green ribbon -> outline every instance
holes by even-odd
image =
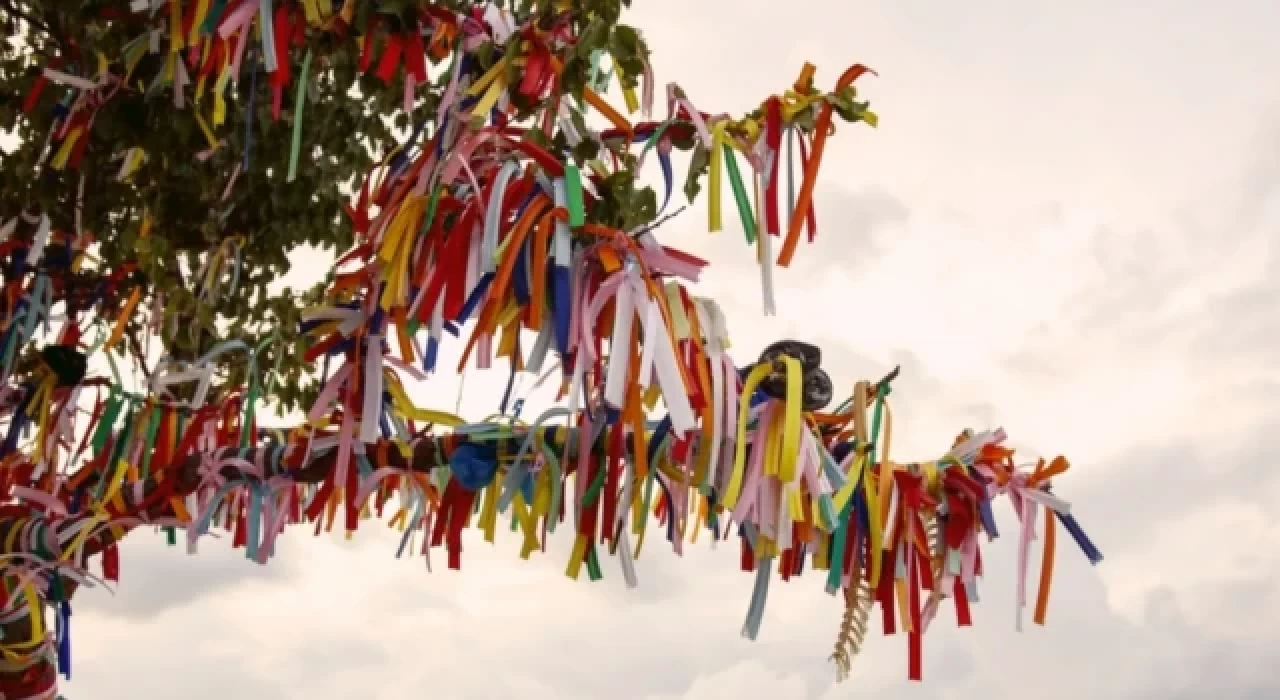
[[[592,482],[584,494],[581,505],[582,508],[588,508],[595,504],[604,486],[607,467],[602,462]]]
[[[248,448],[250,444],[256,437],[251,434],[251,427],[256,415],[256,403],[264,392],[258,370],[257,359],[268,345],[278,340],[279,335],[278,331],[262,342],[252,351],[247,372],[249,376],[250,386],[246,399],[239,446],[242,449]],[[267,377],[266,393],[270,393],[273,387],[273,383],[278,371],[283,353],[277,353],[275,371]]]
[[[602,580],[602,573],[597,555],[597,548],[595,544],[591,544],[588,548],[586,554],[586,564],[589,578],[592,582]]]
[[[125,399],[113,390],[108,397],[107,403],[98,421],[97,428],[91,441],[95,458],[102,453],[117,418],[121,407]]]
[[[433,187],[426,212],[419,231],[419,238],[421,238],[428,232],[428,228],[434,220],[443,186],[437,182]]]
[[[542,446],[542,452],[545,464],[544,468],[550,468],[549,478],[551,482],[551,494],[546,521],[548,533],[554,534],[556,524],[559,519],[559,515],[561,499],[561,466],[558,458],[550,445],[543,441]]]
[[[204,35],[212,34],[216,28],[226,7],[227,0],[216,0],[206,16],[205,20],[200,29],[200,33]]]
[[[142,463],[140,466],[140,476],[144,481],[148,478],[150,471],[150,465],[159,428],[162,421],[163,411],[159,406],[153,407],[148,420],[146,434],[146,442],[143,452]]]
[[[723,147],[725,164],[746,238],[748,244],[754,244],[757,233],[757,229],[752,207],[747,191],[732,148],[726,143]]]
[[[107,474],[112,473],[112,467],[123,457],[127,444],[131,441],[136,417],[138,409],[132,408],[133,400],[127,400],[131,407],[122,427],[122,431],[113,444],[106,462]],[[103,479],[98,482],[95,492],[95,498],[100,499],[104,496],[107,485],[107,480]]]
[[[107,360],[114,382],[118,386],[123,386],[124,384],[118,366],[115,361],[110,352],[103,353]],[[92,357],[92,351],[86,355]]]
[[[654,487],[658,470],[656,462],[649,464],[644,487],[642,510],[642,524],[648,517],[652,510]],[[657,450],[653,454],[657,455],[665,453],[672,439],[669,434],[659,443]]]
[[[829,567],[826,586],[827,592],[834,595],[841,587],[844,564],[844,556],[847,542],[850,516],[854,509],[857,487],[855,487],[855,496],[850,498],[839,515],[839,525],[834,535],[829,554]],[[877,442],[883,413],[884,401],[889,392],[888,384],[877,386],[876,399],[870,441],[868,445],[867,463],[859,477],[863,479],[868,478],[870,467],[875,464]]]
[[[308,49],[304,59],[299,77],[299,83],[296,95],[295,108],[293,116],[293,126],[289,159],[287,181],[291,183],[296,179],[300,147],[303,116],[309,71],[312,58],[312,50]]]
[[[566,186],[566,206],[568,210],[568,224],[573,227],[581,227],[585,222],[585,215],[583,189],[580,172],[576,165],[568,164],[565,169],[564,178]]]

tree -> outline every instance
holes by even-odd
[[[266,563],[279,530],[296,521],[355,529],[363,514],[400,498],[398,518],[458,563],[460,534],[474,506],[489,539],[498,513],[510,513],[523,533],[522,556],[529,556],[561,519],[576,530],[572,571],[597,576],[600,550],[618,554],[627,572],[651,510],[664,520],[677,546],[687,528],[739,529],[746,568],[789,576],[808,553],[849,603],[836,656],[845,668],[873,599],[893,608],[892,576],[880,577],[882,527],[919,546],[911,574],[942,595],[945,583],[962,602],[967,579],[942,564],[992,528],[983,506],[996,489],[1053,511],[1094,559],[1096,552],[1046,486],[1065,460],[1018,473],[995,435],[961,437],[941,469],[900,466],[876,456],[876,433],[890,381],[860,383],[846,407],[823,414],[833,390],[813,346],[782,343],[741,372],[727,357],[724,320],[714,302],[688,293],[704,262],[658,243],[654,231],[670,214],[673,149],[691,154],[684,192],[691,201],[706,184],[713,228],[720,228],[721,190],[731,191],[748,241],[785,266],[813,218],[812,190],[833,121],[876,123],[852,85],[867,69],[854,65],[825,93],[807,65],[794,85],[741,118],[702,112],[673,84],[665,119],[651,118],[654,86],[643,36],[619,20],[628,0],[143,0],[131,3],[0,0],[7,40],[0,48],[0,125],[19,142],[0,167],[4,329],[0,349],[9,432],[0,448],[1,694],[52,696],[70,599],[100,554],[102,578],[115,579],[118,539],[144,524],[185,530],[192,542],[216,520],[226,524],[249,556]],[[524,428],[509,422],[481,427],[413,404],[400,379],[434,372],[437,345],[470,325],[467,353],[483,368],[500,356],[513,372],[542,372],[556,356],[569,406]],[[340,256],[325,282],[306,291],[277,288],[294,252],[308,245]],[[280,411],[307,409],[307,420],[288,431],[261,427],[264,400]],[[637,179],[644,161],[658,160],[667,187],[661,195]],[[125,387],[115,363],[130,362],[146,377],[143,387]],[[797,150],[799,194],[780,195],[791,161]],[[791,499],[781,516],[757,504],[762,492]],[[759,580],[747,627],[754,635],[764,598]],[[111,376],[96,376],[87,357],[107,357]],[[660,398],[668,410],[662,422],[647,420]],[[624,96],[626,111],[605,100],[611,88]],[[49,605],[58,634],[45,635]],[[564,414],[570,427],[543,426]],[[904,499],[890,517],[891,493]]]

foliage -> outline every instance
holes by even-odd
[[[127,66],[128,49],[149,23],[115,2],[63,2],[55,0],[3,0],[5,42],[0,42],[0,129],[15,136],[19,145],[0,164],[0,223],[25,212],[49,213],[55,229],[90,231],[96,240],[94,269],[102,275],[135,261],[147,280],[143,309],[157,294],[178,321],[160,336],[167,354],[192,361],[225,337],[241,338],[252,347],[280,332],[280,341],[267,348],[258,366],[278,368],[277,398],[284,409],[300,408],[315,394],[296,344],[300,309],[318,300],[322,285],[309,290],[280,289],[272,283],[289,271],[291,255],[303,245],[337,253],[350,247],[353,233],[342,217],[343,187],[352,185],[398,145],[393,127],[419,123],[426,134],[436,130],[435,109],[449,73],[435,69],[431,85],[419,88],[412,115],[400,109],[404,72],[385,82],[358,69],[357,37],[383,38],[424,21],[431,6],[457,12],[485,4],[454,0],[429,3],[399,0],[359,3],[349,27],[335,33],[306,29],[304,44],[288,50],[295,77],[308,50],[318,57],[308,82],[302,137],[307,152],[294,182],[286,179],[293,115],[291,85],[278,118],[273,117],[271,87],[262,69],[260,53],[250,49],[244,72],[254,77],[229,84],[225,91],[227,121],[214,132],[221,145],[203,162],[190,156],[211,147],[196,114],[208,115],[212,78],[193,109],[175,109],[172,93],[161,80],[169,54],[164,46]],[[46,138],[68,92],[47,86],[29,110],[22,106],[48,64],[70,73],[93,74],[103,59],[109,72],[133,78],[100,107],[79,167],[58,170],[47,167]],[[617,23],[626,0],[589,0],[573,3],[569,30],[579,38],[563,68],[563,90],[578,95],[589,80],[594,52],[607,51],[634,87],[647,51],[637,30]],[[218,295],[216,306],[198,302],[202,281],[193,278],[211,254],[242,236],[236,293]],[[653,215],[654,193],[636,192],[632,174],[622,171],[609,180],[618,222],[633,224]],[[140,148],[148,158],[126,183],[117,180],[121,156],[128,148]],[[543,16],[547,24],[562,17],[552,2],[497,2]],[[229,357],[227,385],[235,385],[245,362]],[[453,57],[447,50],[428,57],[439,69]],[[130,320],[129,336],[144,335],[140,320]],[[242,166],[226,199],[221,196],[238,164]],[[110,324],[116,309],[104,308],[98,318]],[[526,118],[538,104],[526,104],[515,120]],[[154,235],[140,239],[145,216]],[[565,148],[563,133],[556,135],[555,146]]]
[[[410,60],[385,72],[381,63],[397,37],[430,36],[441,18],[505,8],[521,23],[568,38],[552,93],[535,98],[513,92],[506,122],[527,128],[527,140],[582,166],[598,158],[612,164],[587,212],[592,221],[627,231],[655,219],[659,197],[637,181],[638,160],[625,138],[586,138],[572,145],[566,129],[538,121],[548,106],[562,101],[576,133],[589,134],[584,95],[598,78],[604,56],[623,89],[636,90],[647,68],[648,50],[639,31],[619,21],[630,0],[380,0],[275,0],[275,13],[292,17],[290,37],[275,39],[282,70],[271,74],[267,46],[251,40],[237,73],[218,61],[217,25],[245,0],[152,0],[140,10],[115,1],[0,0],[6,41],[0,43],[0,130],[11,133],[18,145],[0,164],[0,223],[19,218],[16,235],[29,241],[45,215],[55,229],[94,241],[82,269],[82,285],[99,290],[90,309],[80,309],[86,338],[104,337],[129,301],[121,275],[144,290],[137,309],[163,306],[166,322],[158,328],[165,358],[192,363],[229,337],[263,349],[254,364],[273,372],[274,398],[284,410],[306,407],[318,391],[301,351],[300,311],[319,302],[328,279],[311,289],[295,290],[278,284],[298,252],[309,249],[343,253],[356,240],[343,212],[347,197],[379,163],[387,164],[447,126],[436,112],[457,58],[456,41],[426,46],[427,80],[415,86],[409,111],[402,106]],[[74,140],[60,130],[77,91],[46,80],[46,68],[100,83],[87,127],[67,166],[56,164],[59,139]],[[463,71],[474,80],[502,59],[509,82],[518,80],[529,47],[522,31],[501,40],[492,35],[473,49]],[[665,136],[672,148],[694,152],[684,192],[693,199],[712,159],[691,128],[671,128]],[[115,347],[146,370],[147,318],[137,313],[126,319],[125,341]],[[232,353],[219,357],[224,391],[247,383],[245,355]],[[827,97],[843,120],[871,118],[848,86]],[[801,131],[813,131],[815,108],[794,115]],[[73,304],[71,291],[55,284],[53,305]],[[295,138],[302,146],[296,178],[289,173]],[[31,347],[17,367],[34,368]],[[302,114],[296,114],[294,96],[303,89]],[[186,46],[201,33],[199,49]]]

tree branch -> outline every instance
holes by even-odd
[[[393,442],[385,441],[369,446],[368,453],[376,468],[386,467],[411,472],[427,473],[436,468],[447,465],[450,455],[462,444],[477,444],[492,447],[500,454],[515,455],[528,435],[527,431],[517,430],[513,435],[491,438],[478,438],[461,435],[448,435],[423,438],[416,443],[411,456],[407,459]],[[167,502],[142,509],[149,497],[165,484],[173,482],[173,496],[180,498],[196,492],[205,477],[199,471],[206,454],[196,453],[158,471],[145,482],[141,497],[131,488],[120,491],[126,512],[149,521],[172,515]],[[324,481],[335,468],[338,450],[331,449],[302,463],[303,453],[286,457],[283,471],[296,484],[318,484]],[[543,439],[552,443],[557,452],[567,447],[569,458],[577,454],[578,429],[543,428]],[[21,544],[9,549],[7,542],[11,528],[21,526],[23,521],[16,518],[0,518],[0,556],[20,552]],[[244,461],[264,464],[268,470],[278,446],[268,445],[248,450],[243,456]],[[97,554],[118,539],[105,530],[103,534],[85,545],[85,559]],[[257,480],[234,467],[224,467],[218,476],[227,480]],[[75,531],[88,515],[65,518],[58,525],[59,533]],[[84,481],[88,487],[97,484],[98,472]],[[278,474],[268,473],[263,476],[268,479]],[[231,456],[235,450],[222,453]]]
[[[447,464],[450,455],[461,444],[485,444],[503,453],[515,455],[528,432],[517,431],[514,435],[488,439],[449,435],[419,439],[409,459],[405,457],[396,446],[386,441],[371,446],[370,456],[378,462],[375,466],[425,473]],[[205,455],[193,454],[161,470],[146,482],[141,502],[130,488],[121,492],[128,511],[148,521],[171,515],[167,501],[139,512],[147,496],[171,479],[175,481],[174,496],[183,497],[197,490],[204,479],[199,470]],[[4,693],[17,693],[16,697],[26,697],[55,679],[56,671],[51,664],[40,662],[27,671],[11,671],[0,668],[0,698],[6,697]],[[337,450],[331,449],[301,464],[304,454],[295,458],[299,464],[284,466],[293,482],[299,484],[319,484],[330,474],[336,464]],[[84,545],[84,561],[108,548],[131,530],[105,528]],[[22,551],[23,545],[9,542],[9,533],[25,524],[24,518],[0,518],[0,557]],[[28,640],[32,635],[31,618],[25,615],[0,627],[0,639]],[[577,430],[560,431],[549,427],[543,436],[558,443],[557,449],[567,446],[571,457],[576,452]],[[267,445],[250,450],[243,456],[247,462],[269,464],[277,446]],[[60,542],[65,534],[76,531],[90,515],[71,516],[57,523],[57,534]],[[220,476],[227,480],[251,478],[231,466],[221,469]],[[64,577],[63,588],[69,599],[74,593],[77,585]],[[563,436],[563,442],[554,439],[557,433]],[[86,482],[92,486],[94,476]],[[275,474],[264,474],[268,479]]]

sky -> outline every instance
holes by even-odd
[[[1108,559],[1095,569],[1071,547],[1060,557],[1047,627],[1014,631],[1014,541],[1007,537],[984,546],[987,568],[974,627],[958,630],[945,612],[926,638],[923,684],[906,680],[905,639],[872,633],[851,679],[837,686],[828,661],[842,606],[813,575],[773,587],[761,635],[754,643],[739,637],[752,580],[738,571],[736,547],[700,544],[679,557],[651,542],[638,563],[639,588],[628,591],[613,559],[598,584],[564,577],[568,542],[556,539],[546,554],[521,562],[515,539],[467,540],[461,572],[427,572],[421,559],[395,560],[393,533],[366,525],[353,540],[291,532],[269,567],[257,567],[223,541],[206,541],[197,558],[164,546],[162,535],[137,534],[124,544],[119,592],[85,591],[75,601],[75,678],[63,688],[68,698],[453,698],[704,700],[966,699],[971,698],[1259,699],[1280,697],[1280,631],[1280,478],[1274,464],[1280,426],[1280,236],[1280,46],[1274,42],[1280,6],[1269,0],[1030,3],[1009,0],[779,3],[760,0],[640,0],[629,17],[651,43],[659,83],[676,80],[703,110],[741,112],[791,83],[805,60],[819,65],[818,84],[828,85],[852,62],[866,63],[880,73],[861,84],[883,121],[879,129],[842,125],[826,156],[818,199],[819,235],[778,278],[778,316],[762,316],[754,258],[728,213],[724,233],[707,234],[705,210],[697,208],[661,228],[662,240],[714,261],[696,290],[722,302],[740,365],[773,340],[791,336],[821,344],[828,370],[842,389],[902,365],[894,396],[894,454],[901,460],[937,458],[959,429],[1005,427],[1020,451],[1070,457],[1074,467],[1056,486]],[[479,418],[494,412],[504,375],[494,372],[432,378],[412,391],[417,402]]]

